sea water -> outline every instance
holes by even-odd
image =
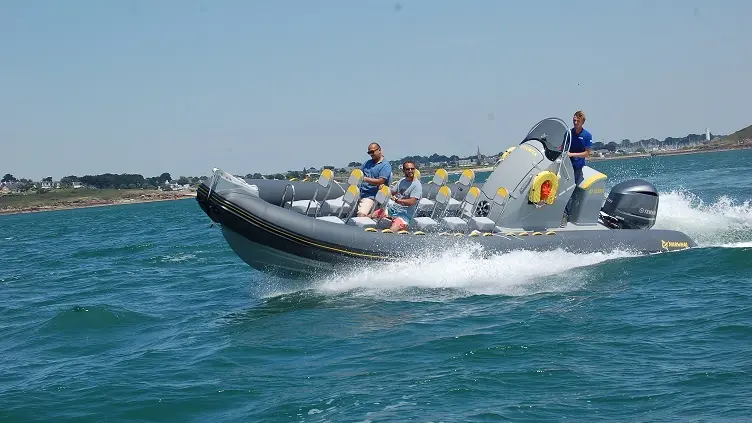
[[[297,286],[252,270],[235,256],[193,199],[7,216],[0,218],[0,422],[54,421],[304,422],[344,421],[746,421],[752,414],[752,181],[752,150],[676,156],[595,162],[591,166],[609,175],[608,188],[625,179],[642,176],[657,185],[661,195],[656,227],[685,231],[701,245],[697,249],[647,256],[611,251],[589,254],[514,252],[480,260],[472,250],[449,250],[421,260],[344,269]]]

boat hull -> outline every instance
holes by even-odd
[[[279,206],[260,197],[250,196],[240,190],[211,191],[207,185],[201,184],[196,198],[203,211],[214,221],[221,225],[223,234],[228,244],[237,255],[251,267],[267,273],[293,278],[306,277],[369,262],[385,262],[438,254],[451,249],[472,249],[481,257],[519,250],[543,251],[560,250],[576,253],[607,252],[618,250],[641,254],[647,254],[679,250],[697,246],[685,233],[669,230],[609,229],[599,225],[572,229],[555,229],[548,231],[514,231],[491,234],[433,233],[417,234],[413,232],[398,234],[366,231],[358,227],[319,220]]]

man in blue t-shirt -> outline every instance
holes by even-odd
[[[372,158],[368,160],[359,168],[363,171],[364,176],[360,188],[360,198],[357,211],[357,216],[368,216],[371,212],[375,203],[375,197],[380,186],[386,184],[390,183],[392,171],[390,163],[383,158],[381,149],[379,143],[370,143],[367,152]]]
[[[571,145],[568,153],[574,170],[575,184],[577,187],[583,180],[583,168],[590,153],[590,149],[592,145],[592,136],[583,126],[586,119],[584,112],[578,111],[573,114],[573,127],[570,131],[571,141]],[[565,224],[571,211],[572,201],[571,196],[565,208],[565,214],[562,222],[562,226]]]

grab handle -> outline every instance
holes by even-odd
[[[285,186],[283,193],[280,205],[280,207],[284,208],[286,194],[289,187],[291,190],[292,196],[290,201],[291,203],[291,206],[294,201],[295,193],[295,188],[293,184],[289,183]]]

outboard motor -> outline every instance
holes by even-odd
[[[600,212],[599,222],[612,229],[649,229],[655,224],[659,199],[658,193],[655,187],[647,181],[636,179],[620,182],[612,188]]]

